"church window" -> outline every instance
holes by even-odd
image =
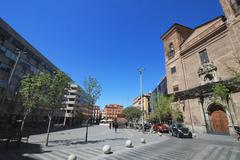
[[[173,91],[175,92],[179,91],[179,87],[180,86],[176,85],[174,86],[173,87]]]
[[[206,49],[200,52],[199,53],[200,58],[201,62],[201,64],[208,63],[209,61],[207,50]]]
[[[171,68],[171,74],[177,73],[176,72],[176,66],[175,66]]]
[[[175,55],[174,46],[172,42],[169,44],[168,53],[167,52],[168,59],[169,59],[173,58]]]

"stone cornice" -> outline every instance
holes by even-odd
[[[183,55],[190,50],[197,46],[201,43],[202,43],[208,39],[212,38],[213,37],[223,31],[227,29],[227,27],[225,23],[216,23],[214,24],[206,30],[201,33],[197,36],[192,39],[192,40],[186,43],[183,43],[181,47],[180,54],[181,55]]]

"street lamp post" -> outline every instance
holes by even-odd
[[[22,54],[25,53],[28,53],[26,52],[25,52],[25,48],[22,50],[21,50],[17,48],[16,49],[15,53],[19,54],[18,55],[15,62],[12,70],[11,70],[9,78],[8,77],[7,88],[5,90],[5,94],[3,96],[1,100],[1,105],[3,105],[6,97],[8,93],[8,90],[11,84],[12,78],[15,72],[16,68],[18,64]]]
[[[143,99],[143,94],[142,79],[142,74],[144,70],[144,68],[140,67],[137,69],[140,75],[140,93],[141,103],[142,117],[142,130],[144,133],[144,114]]]

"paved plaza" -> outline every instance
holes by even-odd
[[[84,145],[85,128],[79,128],[51,133],[50,138],[49,147],[44,147],[45,138],[45,134],[30,136],[29,144],[22,144],[20,150],[12,149],[0,151],[0,160],[13,159],[25,159],[30,160],[34,159],[53,160],[66,160],[70,154],[76,154],[79,160],[93,159],[119,160],[138,160],[136,159],[145,160],[151,159],[156,160],[183,160],[187,159],[206,160],[216,159],[223,160],[240,160],[240,143],[236,141],[233,137],[225,136],[197,135],[197,138],[189,139],[178,139],[174,137],[171,137],[167,134],[160,136],[158,134],[144,133],[145,134],[133,129],[119,129],[117,133],[107,127],[109,126],[93,126],[89,128],[89,143]],[[102,147],[107,144],[112,147],[112,154],[104,155],[102,152]],[[132,148],[126,148],[125,145],[126,140],[132,140],[134,147]],[[141,138],[145,138],[147,143],[143,144],[139,143]]]

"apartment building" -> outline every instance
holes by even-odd
[[[137,108],[141,110],[142,110],[141,103],[141,101],[143,102],[144,115],[144,119],[147,120],[150,118],[150,114],[152,113],[151,103],[149,102],[151,102],[150,97],[151,99],[151,93],[146,93],[148,94],[143,94],[142,99],[142,100],[141,100],[141,96],[136,97],[133,101],[133,105],[132,106]]]
[[[103,112],[103,116],[104,115],[106,116],[102,118],[106,119],[104,120],[112,121],[117,118],[123,117],[122,116],[123,106],[116,104],[108,104],[110,105],[106,105]]]
[[[90,114],[90,112],[86,97],[86,93],[81,89],[81,87],[76,84],[71,84],[66,95],[65,94],[66,100],[64,103],[64,108],[61,109],[65,111],[65,112],[63,124],[65,126],[70,126],[78,124],[83,120],[87,118]]]
[[[27,74],[35,74],[41,72],[46,72],[51,73],[58,68],[53,64],[28,42],[11,27],[2,19],[0,17],[0,114],[0,120],[12,119],[16,119],[20,118],[23,112],[23,108],[20,104],[20,99],[18,91],[20,86],[20,82],[23,76]],[[36,114],[43,114],[44,110],[40,112],[36,112]]]
[[[165,77],[161,80],[160,81],[153,91],[152,90],[152,95],[150,96],[158,94],[167,95],[168,94],[167,87],[167,78]]]
[[[95,123],[99,123],[99,122],[101,119],[101,115],[100,106],[93,106],[92,111],[92,122]]]

